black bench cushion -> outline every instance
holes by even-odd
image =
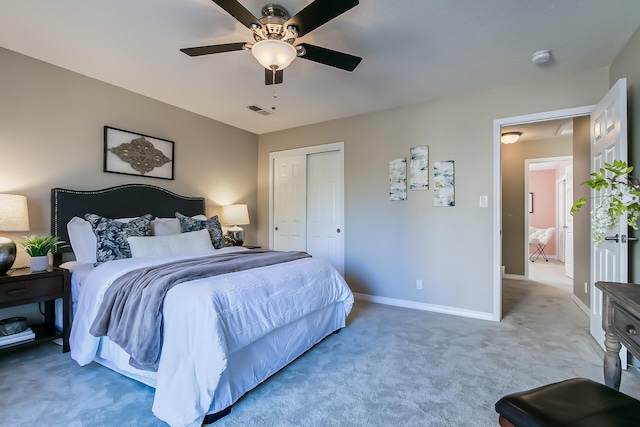
[[[522,427],[613,427],[640,426],[640,401],[599,383],[583,378],[575,378],[522,392],[511,394],[503,397],[495,405],[496,412],[516,426]]]

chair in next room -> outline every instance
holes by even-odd
[[[534,252],[530,254],[529,259],[531,262],[535,262],[541,255],[545,261],[548,262],[548,258],[544,251],[545,248],[554,234],[555,232],[555,227],[551,227],[544,229],[533,227],[529,227],[530,231],[529,236],[529,246],[534,248]]]

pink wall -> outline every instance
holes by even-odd
[[[529,214],[529,226],[540,228],[546,228],[556,226],[556,170],[542,170],[538,171],[529,171],[529,190],[533,195],[533,212]],[[549,242],[545,249],[545,253],[548,255],[556,256],[556,240],[554,235]]]

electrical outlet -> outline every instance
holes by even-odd
[[[422,290],[423,288],[423,283],[421,279],[417,279],[416,282],[416,289],[418,290]]]
[[[584,282],[584,290],[585,294],[588,293],[588,283],[586,282]]]

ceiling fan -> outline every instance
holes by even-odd
[[[265,84],[269,85],[283,83],[283,70],[297,57],[309,60],[348,71],[353,71],[363,58],[306,43],[294,45],[296,38],[303,36],[359,4],[359,0],[315,0],[291,18],[283,7],[276,4],[269,4],[263,7],[261,19],[257,18],[236,0],[212,0],[233,17],[252,31],[256,43],[230,43],[179,49],[184,53],[192,57],[240,50],[251,50],[253,55],[265,69]]]

